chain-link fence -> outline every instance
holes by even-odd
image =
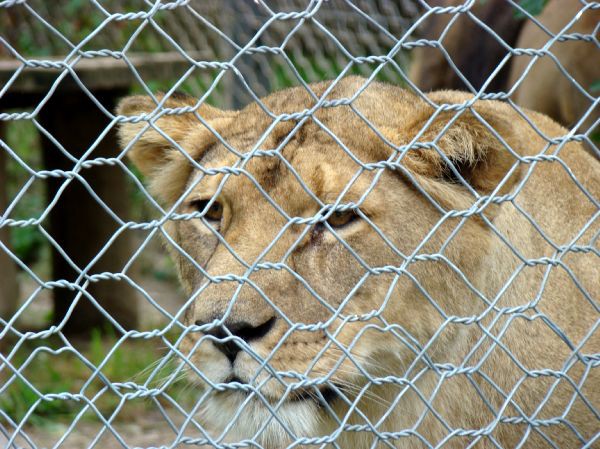
[[[0,417],[0,448],[269,448],[593,448],[600,444],[599,229],[598,94],[600,87],[599,3],[582,0],[513,1],[325,0],[284,1],[116,0],[0,0]]]

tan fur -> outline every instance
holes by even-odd
[[[281,121],[273,127],[274,119],[255,103],[238,112],[196,111],[231,148],[226,148],[199,120],[173,117],[157,124],[205,169],[240,168],[236,174],[203,175],[170,143],[144,140],[132,144],[133,159],[149,178],[152,191],[170,205],[185,191],[178,211],[191,213],[194,200],[211,198],[217,191],[225,213],[216,228],[228,245],[223,245],[200,219],[170,221],[164,226],[187,256],[168,244],[189,295],[200,293],[187,310],[186,324],[223,319],[228,323],[243,321],[257,326],[276,316],[272,331],[249,344],[277,372],[297,372],[315,380],[327,376],[356,406],[352,413],[342,398],[330,403],[339,420],[383,432],[404,432],[392,444],[400,449],[441,445],[445,448],[517,447],[530,448],[550,447],[545,438],[566,449],[583,445],[564,422],[568,421],[587,442],[597,433],[599,422],[584,401],[599,406],[600,376],[580,359],[600,352],[599,337],[592,331],[598,320],[599,271],[597,257],[589,251],[563,251],[576,245],[586,248],[598,232],[599,164],[576,143],[568,143],[558,151],[559,160],[518,163],[518,159],[557,151],[508,105],[488,100],[458,114],[443,112],[425,127],[435,110],[422,99],[395,86],[372,82],[351,104],[371,123],[375,133],[349,106],[319,108],[275,156],[253,157],[243,161],[232,150],[248,154],[269,127],[273,128],[257,149],[274,150],[289,136],[297,122]],[[231,441],[255,437],[267,449],[286,447],[297,437],[324,437],[340,427],[325,408],[312,401],[290,401],[297,393],[286,393],[285,386],[298,381],[287,376],[277,380],[250,355],[241,351],[232,366],[209,339],[191,332],[181,349],[192,358],[191,377],[198,381],[198,371],[212,383],[224,383],[234,375],[258,389],[293,435],[288,434],[254,394],[212,392],[196,417],[216,436],[233,419],[238,420],[224,439]],[[325,204],[358,202],[376,179],[374,187],[358,206],[388,242],[364,219],[335,232],[357,254],[353,254],[330,232],[288,223],[287,217],[313,217],[321,207],[301,186],[296,176]],[[302,87],[274,93],[261,101],[275,115],[309,110],[316,102]],[[373,432],[341,432],[336,440],[342,448],[388,447],[381,443],[373,445]],[[352,97],[366,81],[352,76],[341,81],[326,96],[327,101]],[[558,138],[568,132],[542,114],[525,111],[545,137]],[[403,169],[363,170],[341,199],[340,196],[360,167],[353,157],[366,164],[399,159]],[[468,94],[443,90],[429,95],[434,104],[462,104],[470,99]],[[157,106],[136,98],[123,100],[119,112],[151,113]],[[211,276],[247,274],[250,282],[223,281],[207,285],[199,267]],[[119,129],[123,147],[139,135],[140,125],[124,124]],[[290,330],[290,323],[330,323],[325,330]],[[433,145],[393,156],[395,149],[414,141]],[[494,204],[476,198],[517,193],[513,201]],[[248,273],[249,265],[267,263],[283,263],[279,270],[261,268]],[[402,383],[368,383],[365,374],[375,379],[397,376]],[[325,95],[329,82],[310,85],[317,96]],[[444,216],[449,210],[472,211],[468,218]],[[445,158],[474,189],[470,191],[451,170]],[[528,427],[529,420],[542,420],[542,426]],[[173,100],[173,106],[191,104],[189,100]],[[596,200],[588,199],[571,176]],[[558,335],[545,321],[553,322],[560,330]],[[448,363],[463,371],[450,374]],[[549,370],[569,376],[555,378]],[[275,206],[256,187],[261,186]]]
[[[524,21],[515,17],[515,8],[504,0],[487,0],[470,3],[469,13],[455,13],[431,14],[422,23],[418,32],[419,38],[441,42],[441,47],[418,47],[412,51],[413,62],[410,68],[410,79],[423,91],[446,89],[468,90],[468,86],[463,77],[478,91],[486,83],[487,91],[499,91],[505,88],[509,73],[509,64],[504,66],[488,83],[488,79],[494,72],[508,53],[504,45],[515,46]],[[433,7],[462,7],[466,4],[464,0],[429,0],[428,4]],[[482,22],[500,38],[487,31],[478,21]],[[456,69],[448,62],[449,58]]]
[[[459,15],[447,31],[447,27],[454,18],[454,14],[434,14],[425,21],[421,34],[425,38],[439,41],[458,70],[478,91],[502,61],[504,67],[487,83],[486,92],[513,92],[511,99],[518,105],[544,113],[570,129],[581,120],[577,133],[593,135],[592,128],[600,117],[600,107],[590,109],[594,101],[587,96],[596,97],[599,93],[591,91],[592,85],[600,79],[600,49],[595,41],[574,40],[556,41],[547,50],[552,54],[540,57],[530,66],[534,56],[522,55],[513,55],[509,61],[503,61],[509,53],[500,42],[465,13]],[[542,50],[554,36],[547,33],[580,34],[597,37],[597,27],[600,20],[600,10],[588,8],[579,0],[549,0],[542,12],[535,18],[538,23],[532,20],[515,17],[515,7],[502,0],[490,0],[473,4],[469,11],[497,33],[506,45],[516,48]],[[410,79],[422,90],[457,89],[466,90],[468,86],[449,63],[444,52],[437,48],[424,47],[415,50],[410,72]],[[431,6],[459,6],[465,3],[461,0],[435,0]],[[598,156],[597,151],[589,145],[588,149]],[[566,26],[576,18],[571,26]]]
[[[522,106],[542,112],[568,127],[572,127],[582,120],[594,102],[581,93],[580,88],[593,97],[598,97],[598,92],[591,92],[592,84],[600,79],[600,51],[597,42],[576,41],[571,40],[562,42],[558,41],[552,44],[548,49],[569,75],[565,76],[555,61],[549,56],[539,58],[533,65],[530,71],[516,89],[514,100]],[[536,18],[552,33],[579,33],[597,37],[598,33],[597,27],[600,22],[600,10],[586,9],[579,0],[554,0],[549,2],[541,14]],[[551,37],[535,23],[529,21],[524,26],[517,42],[517,47],[539,49],[544,48]],[[508,87],[514,86],[532,62],[532,56],[519,56],[513,61]],[[600,109],[597,105],[584,120],[577,133],[585,134],[600,119]],[[570,26],[566,27],[581,10],[581,16]],[[573,81],[579,84],[579,89]]]

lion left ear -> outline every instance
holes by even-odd
[[[148,127],[147,120],[138,120],[121,123],[118,129],[118,136],[122,147],[131,146],[127,156],[146,177],[152,178],[164,168],[164,164],[176,153],[172,142],[179,144],[189,135],[193,132],[204,131],[205,140],[215,139],[211,132],[197,119],[196,115],[200,116],[213,126],[217,126],[222,118],[230,118],[233,113],[215,108],[206,104],[196,107],[197,99],[184,94],[176,93],[164,100],[164,94],[158,93],[155,100],[148,96],[137,95],[126,97],[119,102],[116,111],[118,115],[129,117],[142,117],[159,111],[157,100],[163,104],[161,109],[180,110],[186,112],[173,114],[169,113],[161,115],[154,123],[154,127]]]
[[[520,178],[520,167],[510,170],[519,162],[509,149],[507,141],[515,141],[507,137],[515,134],[508,113],[483,100],[475,109],[477,115],[471,110],[466,110],[458,116],[455,111],[442,112],[432,122],[428,124],[433,112],[432,108],[426,107],[421,118],[408,127],[402,140],[408,142],[416,135],[422,132],[418,142],[433,142],[438,148],[411,149],[402,161],[408,169],[416,175],[421,186],[446,209],[467,209],[473,204],[474,198],[466,183],[480,195],[489,195],[497,189],[496,194],[504,194],[509,192]],[[456,92],[433,92],[429,97],[438,104],[443,103],[452,104],[457,102]],[[497,208],[491,204],[485,211],[493,217]],[[460,95],[460,103],[465,100],[467,96]]]
[[[155,99],[145,96],[130,96],[120,100],[116,113],[129,119],[120,123],[117,133],[122,148],[128,148],[127,156],[145,177],[151,192],[167,203],[173,203],[183,190],[187,177],[192,168],[190,161],[198,159],[203,151],[218,139],[215,133],[200,121],[199,116],[217,133],[226,128],[235,116],[236,112],[220,110],[205,104],[197,106],[197,99],[183,94],[174,94],[165,99],[163,94],[158,94]],[[146,117],[157,113],[162,113],[150,126]]]

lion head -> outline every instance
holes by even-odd
[[[266,448],[284,448],[296,440],[319,445],[335,441],[342,447],[373,447],[395,441],[396,447],[424,447],[446,441],[449,448],[479,439],[509,444],[529,435],[526,418],[536,407],[529,399],[550,389],[545,378],[512,391],[528,369],[562,369],[574,350],[592,346],[593,306],[561,305],[562,299],[591,295],[597,270],[574,257],[568,267],[590,291],[580,292],[564,273],[544,282],[546,264],[528,262],[552,256],[555,247],[593,234],[594,226],[585,227],[596,206],[587,198],[575,211],[570,205],[583,197],[560,163],[539,162],[543,167],[531,174],[531,156],[548,150],[547,138],[566,133],[547,118],[531,113],[537,128],[504,103],[472,100],[469,95],[446,91],[422,97],[394,86],[351,77],[335,82],[323,82],[276,92],[238,111],[222,111],[186,95],[132,96],[120,102],[120,141],[133,162],[146,177],[150,190],[165,206],[166,219],[159,223],[189,299],[185,320],[190,329],[181,349],[188,358],[190,376],[208,387],[197,416],[216,437],[230,440],[253,439]],[[598,188],[597,174],[577,143],[568,143],[562,153],[581,183],[591,191]],[[555,437],[566,446],[593,429],[587,424],[592,416],[583,400],[579,417],[572,418],[578,434],[559,428]],[[550,401],[537,418],[552,416],[571,399],[567,392]],[[542,236],[519,209],[533,204],[543,207],[529,212],[546,233]],[[557,338],[556,328],[533,316],[537,311],[556,323],[565,339]],[[586,369],[569,371],[586,386]],[[551,196],[552,184],[564,186]]]

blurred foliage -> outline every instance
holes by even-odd
[[[93,34],[93,39],[83,45],[84,50],[101,47],[117,49],[122,47],[140,26],[141,21],[113,21],[106,25],[102,25],[106,17],[105,13],[88,0],[56,0],[49,2],[42,0],[29,0],[27,5],[14,5],[0,14],[0,27],[3,31],[3,36],[14,50],[25,56],[49,56],[69,53],[75,45],[79,44]],[[132,11],[142,11],[150,9],[152,5],[136,0],[115,0],[106,8],[109,13]],[[143,39],[136,39],[134,51],[164,51],[165,45],[158,36],[149,34]],[[165,15],[159,13],[154,16],[155,23],[162,26],[165,22]],[[0,46],[0,56],[9,54],[8,50]]]
[[[517,3],[529,14],[535,16],[539,15],[542,12],[548,1],[549,0],[521,0]],[[521,19],[528,17],[522,11],[515,9],[515,18]]]
[[[273,66],[274,78],[271,82],[271,86],[272,90],[277,90],[298,85],[299,81],[289,65],[291,62],[300,77],[307,82],[314,80],[322,80],[335,79],[347,67],[334,58],[325,58],[296,53],[288,55],[289,63],[279,63]],[[359,75],[365,77],[370,76],[379,64],[352,64],[345,75]],[[375,78],[380,81],[387,82],[392,82],[396,84],[403,84],[398,78],[397,72],[389,66],[385,66],[382,70],[379,70]]]

